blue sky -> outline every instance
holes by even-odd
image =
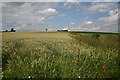
[[[16,31],[45,31],[46,27],[48,30],[49,31],[55,31],[59,29],[67,29],[71,31],[102,31],[113,32],[117,32],[118,30],[118,7],[117,2],[3,2],[2,5],[2,29],[5,30],[9,30],[13,27]]]

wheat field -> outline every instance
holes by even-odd
[[[117,43],[115,46],[107,45],[110,44],[114,45],[114,44],[118,42],[117,39],[113,39],[116,37],[109,37],[108,41],[106,38],[105,42],[108,44],[104,47],[104,44],[97,46],[100,42],[88,42],[93,40],[91,39],[93,38],[83,37],[84,36],[79,37],[70,33],[60,32],[5,32],[7,33],[2,33],[2,62],[3,78],[118,78],[119,66],[118,68],[117,61],[119,60],[118,55],[118,50]],[[104,42],[104,36],[104,35],[100,37],[99,41]],[[95,43],[94,45],[88,44],[90,43]],[[115,43],[110,42],[109,40],[111,40]]]

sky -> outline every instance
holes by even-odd
[[[48,31],[57,31],[58,29],[62,29],[72,31],[86,31],[111,32],[118,32],[118,6],[117,2],[81,2],[75,1],[77,2],[72,2],[66,1],[68,2],[2,2],[2,6],[1,4],[2,10],[2,30],[9,30],[12,28],[13,28],[17,31],[45,31],[45,29],[48,29]],[[109,1],[111,0],[107,0],[105,1]]]

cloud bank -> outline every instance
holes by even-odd
[[[81,3],[77,1],[75,2],[71,2],[73,1],[69,0],[66,2],[61,2],[63,3],[57,2],[6,2],[2,4],[2,29],[4,30],[8,29],[9,31],[12,27],[18,31],[45,31],[46,28],[51,31],[55,31],[58,29],[67,29],[73,31],[103,31],[114,32],[118,32],[118,14],[119,14],[118,10],[117,3],[103,2],[105,3],[97,2],[93,2]]]

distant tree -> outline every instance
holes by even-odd
[[[11,28],[11,32],[17,32],[13,29],[15,28]]]
[[[4,31],[7,32],[8,32],[8,30]]]
[[[15,29],[11,28],[11,32],[13,32],[13,30]]]
[[[48,29],[45,30],[48,31]]]

